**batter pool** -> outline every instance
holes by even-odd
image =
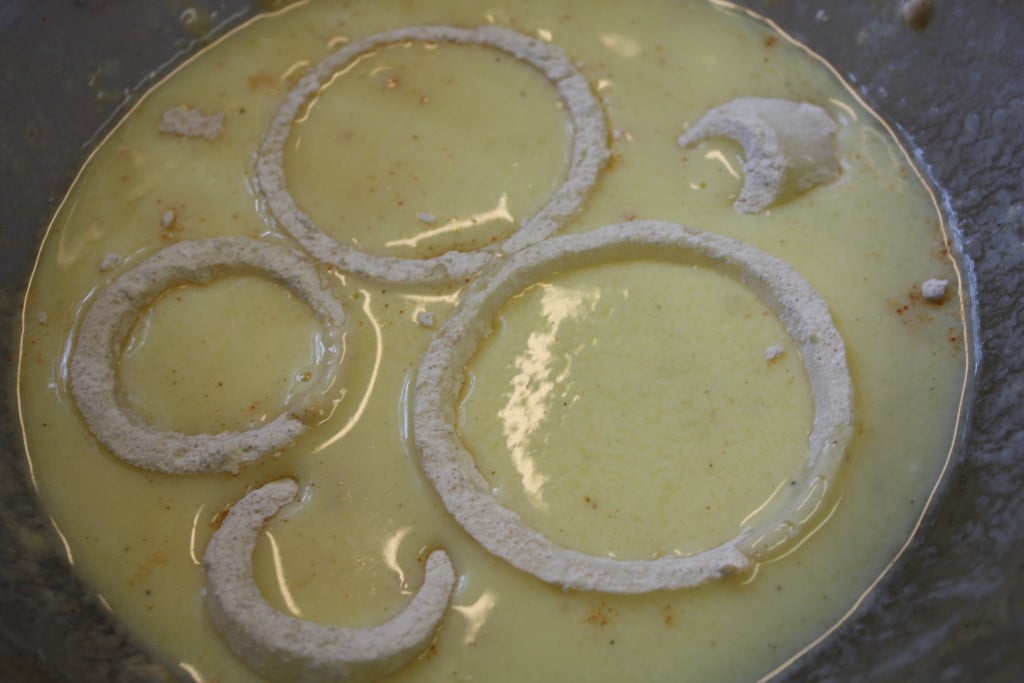
[[[427,556],[444,549],[455,571],[454,589],[433,635],[387,681],[754,680],[772,675],[842,621],[896,559],[912,534],[950,460],[968,369],[963,282],[935,199],[891,134],[823,62],[767,25],[719,2],[667,0],[642,3],[512,0],[381,3],[367,2],[299,2],[246,24],[186,63],[147,94],[89,159],[49,228],[26,296],[19,382],[22,425],[34,483],[75,571],[136,639],[185,680],[223,683],[265,680],[230,649],[211,621],[202,555],[233,504],[270,481],[293,479],[299,492],[260,531],[252,560],[260,595],[279,613],[318,624],[361,630],[395,618],[423,585]],[[414,425],[415,384],[424,353],[462,298],[521,249],[518,230],[547,207],[573,172],[581,125],[597,126],[596,173],[547,239],[640,220],[678,224],[742,242],[783,261],[824,299],[843,341],[853,390],[852,431],[841,465],[809,524],[747,569],[688,588],[623,594],[561,589],[492,555],[450,515],[423,466]],[[685,557],[719,545],[779,507],[807,459],[814,407],[800,348],[748,281],[705,263],[624,255],[542,271],[497,308],[452,403],[458,437],[494,499],[560,548],[622,561]],[[298,252],[345,311],[334,333],[293,290],[259,272],[233,271],[171,287],[147,305],[114,349],[120,406],[153,429],[191,435],[258,429],[300,404],[311,407],[291,443],[232,472],[164,473],[126,463],[93,436],[72,393],[70,376],[83,319],[111,284],[171,245],[217,237],[244,237]],[[306,253],[282,223],[256,159],[287,95],[328,56],[372,35],[419,26],[501,27],[566,58],[594,101],[583,125],[551,74],[495,45],[412,38],[373,46],[331,72],[299,106],[282,145],[281,172],[296,208],[333,243],[371,256],[415,261],[476,252],[484,270],[394,283],[354,273],[323,253]],[[733,208],[745,181],[745,142],[720,135],[677,141],[707,113],[742,97],[814,104],[834,123],[835,168],[749,212]]]

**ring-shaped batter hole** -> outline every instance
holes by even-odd
[[[425,473],[458,523],[491,553],[545,581],[574,589],[629,593],[688,587],[751,568],[757,562],[779,552],[818,516],[803,514],[816,502],[823,501],[836,478],[852,428],[852,383],[846,361],[844,343],[821,296],[787,263],[740,241],[658,221],[640,221],[607,226],[591,232],[554,238],[520,252],[472,284],[447,322],[439,329],[426,352],[417,377],[413,413],[415,440]],[[683,557],[667,557],[651,560],[617,560],[562,548],[531,528],[497,501],[456,431],[456,407],[465,379],[465,368],[484,338],[491,334],[493,318],[506,301],[547,273],[606,261],[612,258],[653,259],[714,267],[744,283],[775,313],[802,353],[815,411],[806,463],[793,477],[794,483],[768,514],[756,517],[735,537],[708,550]]]
[[[430,259],[451,251],[494,250],[520,226],[520,219],[535,215],[565,178],[570,152],[569,119],[564,105],[549,79],[531,66],[502,51],[483,46],[406,41],[379,47],[353,60],[301,109],[294,123],[286,146],[285,163],[289,191],[302,211],[336,240],[373,254],[410,259]]]
[[[158,429],[192,434],[251,429],[274,418],[319,375],[323,353],[322,325],[307,304],[286,288],[263,276],[227,275],[201,285],[183,285],[166,291],[142,312],[126,338],[118,365],[118,383],[128,405],[140,419]],[[352,336],[346,336],[346,349]],[[346,386],[350,372],[345,373]]]
[[[812,423],[812,403],[800,356],[778,318],[742,283],[713,267],[689,266],[669,261],[619,259],[545,275],[505,303],[495,316],[494,330],[473,355],[457,410],[460,438],[501,503],[559,546],[591,554],[633,559],[688,555],[733,537],[749,515],[768,510],[806,459],[806,439]],[[777,343],[781,357],[768,361],[764,350]]]
[[[161,251],[120,275],[99,293],[83,317],[76,339],[70,366],[71,391],[79,410],[95,437],[123,461],[146,469],[174,473],[236,471],[240,466],[287,447],[319,414],[319,407],[336,378],[343,351],[342,328],[345,318],[341,303],[329,290],[321,272],[302,254],[287,248],[245,238],[226,237],[194,242],[181,242]],[[274,419],[253,429],[209,434],[188,434],[151,427],[129,408],[118,378],[117,366],[125,339],[141,314],[164,292],[179,285],[199,285],[230,275],[247,275],[267,278],[292,292],[309,307],[322,328],[323,353],[316,372],[301,392],[294,393],[282,413]]]
[[[321,61],[290,91],[272,120],[257,157],[255,179],[271,216],[313,256],[342,270],[381,281],[397,283],[448,283],[471,277],[496,257],[492,250],[451,251],[434,258],[410,259],[371,254],[339,242],[328,235],[298,207],[288,188],[284,166],[285,146],[294,121],[309,99],[321,90],[337,71],[361,55],[380,46],[407,41],[489,46],[511,55],[538,70],[553,83],[569,117],[572,137],[570,164],[564,181],[538,213],[522,221],[518,230],[501,244],[501,252],[512,253],[548,237],[579,209],[609,155],[607,129],[603,110],[587,81],[560,49],[551,44],[496,25],[462,28],[441,25],[409,27],[387,31],[350,42]]]

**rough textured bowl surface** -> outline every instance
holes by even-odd
[[[900,22],[898,0],[747,0],[741,4],[766,16],[826,58],[897,131],[934,183],[948,209],[970,281],[976,362],[967,415],[951,468],[915,540],[875,590],[847,621],[777,678],[784,681],[1017,681],[1024,668],[1024,447],[1024,320],[1024,182],[1024,3],[1007,0],[936,0],[928,26],[918,31]],[[139,3],[116,0],[8,0],[0,4],[0,265],[0,544],[0,681],[111,681],[166,680],[173,676],[140,653],[69,573],[28,482],[15,410],[14,371],[20,299],[44,228],[89,150],[137,93],[212,36],[277,3],[266,0],[204,0],[187,3],[199,20],[188,22],[183,3]]]

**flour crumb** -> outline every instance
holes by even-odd
[[[948,285],[948,280],[944,279],[927,279],[921,286],[921,293],[923,298],[929,302],[938,303],[942,302],[945,297]]]
[[[815,20],[819,23],[824,23],[828,21],[830,17],[826,10],[822,9],[818,9],[815,15]]]
[[[435,322],[433,314],[428,311],[421,311],[416,314],[416,322],[420,325],[427,328],[432,328]]]
[[[770,363],[778,359],[786,352],[782,345],[775,344],[767,347],[764,351],[764,358]]]
[[[424,223],[429,224],[436,222],[437,218],[435,214],[428,212],[421,212],[417,214],[417,219]]]
[[[48,314],[44,311],[40,311],[37,315],[37,323],[42,326],[45,326],[48,322]]]
[[[900,6],[899,12],[901,20],[909,27],[916,30],[924,29],[928,24],[931,18],[933,6],[932,0],[903,0]]]
[[[121,264],[123,260],[121,256],[115,253],[107,253],[101,260],[98,266],[99,272],[103,273],[112,270]]]
[[[176,213],[172,210],[168,209],[162,214],[161,219],[161,224],[162,228],[167,229],[172,228],[176,220]]]
[[[201,137],[211,141],[219,139],[223,132],[224,115],[222,113],[206,114],[199,110],[190,108],[186,106],[177,106],[169,108],[163,112],[159,125],[160,132],[187,138]]]

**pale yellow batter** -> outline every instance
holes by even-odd
[[[202,554],[224,511],[249,489],[286,475],[299,481],[303,499],[269,524],[254,561],[264,594],[279,610],[321,623],[364,627],[392,616],[420,584],[428,552],[447,548],[458,578],[452,604],[429,651],[394,675],[393,681],[752,680],[770,673],[835,625],[886,568],[909,537],[947,461],[966,371],[962,293],[933,199],[889,134],[822,64],[766,27],[704,2],[576,3],[566,0],[446,0],[442,2],[303,3],[251,23],[207,50],[150,92],[88,162],[48,232],[26,302],[20,393],[27,448],[39,493],[74,567],[133,634],[162,660],[200,682],[259,680],[228,650],[210,624],[203,603]],[[176,240],[236,234],[288,244],[253,191],[253,160],[273,111],[305,70],[345,42],[386,29],[423,24],[477,25],[494,22],[556,44],[579,66],[606,109],[613,155],[580,213],[562,232],[579,232],[637,217],[671,221],[740,239],[789,262],[828,302],[846,345],[855,393],[856,432],[841,482],[822,525],[784,556],[743,575],[689,590],[625,596],[559,590],[490,556],[453,521],[419,468],[410,430],[409,395],[420,357],[460,294],[457,287],[390,286],[333,273],[347,316],[344,359],[327,418],[280,455],[225,476],[155,474],[122,463],[90,436],[69,394],[66,371],[79,316],[105,282]],[[741,283],[700,268],[632,262],[552,274],[504,306],[493,337],[473,360],[459,413],[462,436],[500,500],[557,543],[587,552],[639,559],[698,551],[728,538],[782,487],[805,459],[812,411],[801,359],[777,320]],[[285,155],[289,185],[299,205],[336,239],[374,253],[417,258],[499,242],[542,205],[564,176],[569,150],[566,115],[546,78],[503,52],[466,46],[405,44],[377,50],[337,76],[302,115]],[[317,325],[307,307],[279,287],[248,276],[170,291],[135,325],[119,366],[130,404],[153,425],[192,433],[247,428],[273,419],[317,362]],[[743,95],[817,103],[838,122],[839,179],[753,216],[731,208],[742,182],[740,147],[719,137],[684,151],[675,138],[709,109]],[[225,116],[219,140],[160,134],[161,113],[182,105]],[[928,278],[949,278],[952,287],[941,305],[922,301],[919,287]],[[99,271],[108,253],[126,260],[112,271]],[[764,351],[777,344],[785,353],[770,361]]]

